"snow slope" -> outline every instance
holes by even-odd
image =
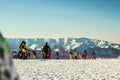
[[[99,59],[97,60],[66,60],[13,60],[17,70],[21,79],[22,80],[120,80],[120,59],[102,59],[104,60]]]

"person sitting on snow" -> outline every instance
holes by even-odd
[[[13,58],[16,59],[17,59],[16,51],[13,51]]]
[[[27,55],[27,59],[31,59],[31,52],[32,51],[28,50]]]

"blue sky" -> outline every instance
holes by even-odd
[[[50,37],[54,38],[59,37],[85,37],[97,39],[106,40],[117,43],[120,43],[120,0],[1,0],[0,3],[0,29],[6,38],[7,37],[23,37],[27,38],[40,37]]]

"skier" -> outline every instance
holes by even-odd
[[[48,59],[52,58],[51,57],[51,51],[52,50],[48,49]]]
[[[75,49],[74,54],[75,59],[78,59],[79,52]]]
[[[19,80],[19,78],[14,66],[14,65],[12,61],[12,53],[11,55],[8,51],[8,47],[5,39],[0,32],[0,80]]]
[[[73,54],[71,50],[69,50],[69,58],[72,59],[73,58]]]
[[[49,46],[48,47],[48,42],[46,42],[45,47],[44,45],[43,49],[45,53],[45,59],[48,59],[48,49],[51,50]]]
[[[96,55],[94,51],[93,50],[92,56],[92,60],[96,60]]]
[[[85,49],[82,55],[82,59],[86,59],[87,53],[87,51]]]

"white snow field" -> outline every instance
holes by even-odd
[[[13,60],[14,63],[17,71],[19,75],[21,80],[120,80],[120,59],[106,59],[90,60],[40,60],[36,59],[38,60]]]

